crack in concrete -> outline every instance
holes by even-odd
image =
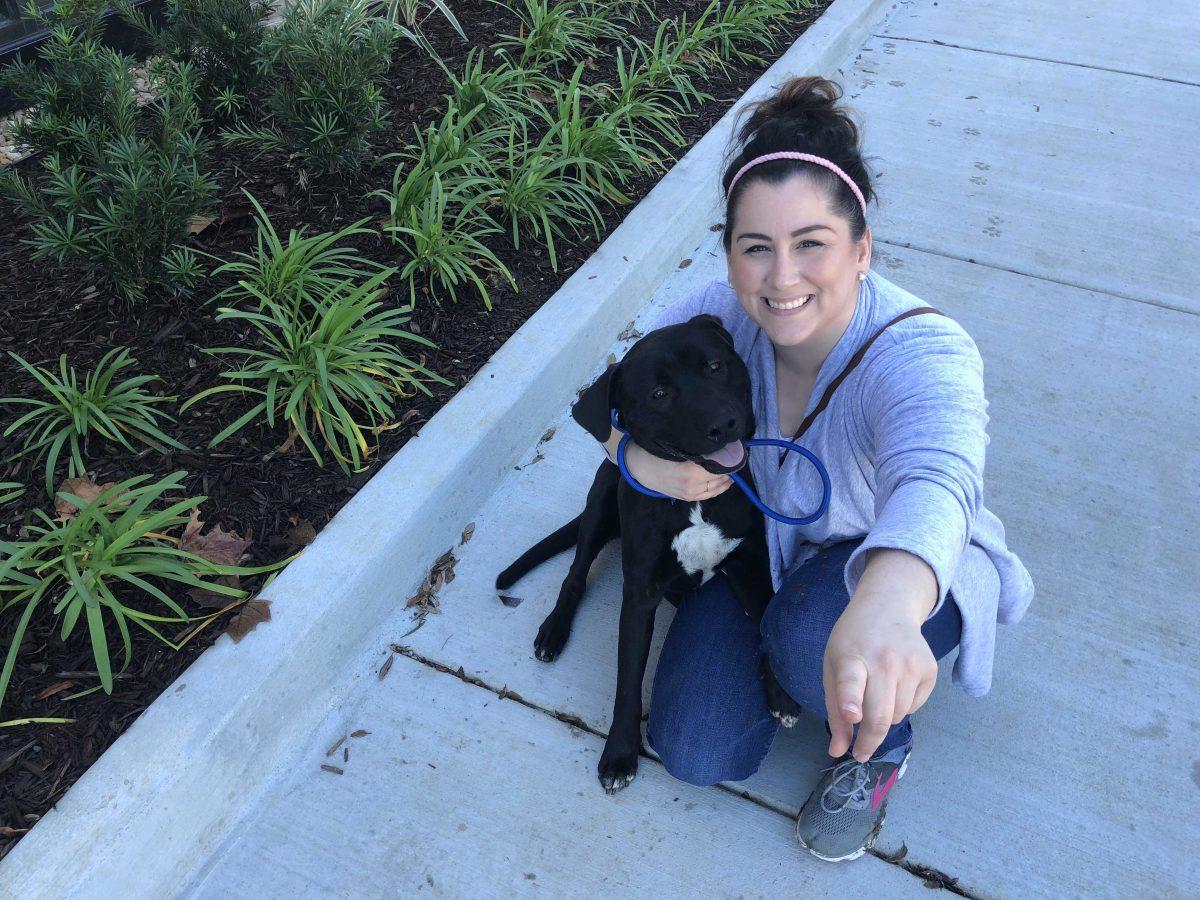
[[[1102,294],[1158,308],[1195,316],[1200,314],[1193,310],[1156,300],[1150,300],[1118,292],[1108,287],[1088,285],[1052,278],[1045,276],[934,249],[909,242],[874,238],[876,244],[914,250],[920,252],[1046,282]]]
[[[601,739],[607,739],[607,734],[595,728],[576,715],[557,710],[548,709],[529,701],[505,685],[498,689],[479,678],[467,674],[461,665],[456,669],[425,656],[404,644],[390,643],[390,650],[428,667],[495,694],[500,699],[510,699],[531,710],[549,716]],[[956,895],[977,900],[984,900],[984,896],[970,891],[960,885],[957,879],[932,867],[902,859],[907,850],[905,845],[903,853],[889,854],[873,849],[866,852],[882,861],[899,867],[924,881],[927,887],[944,889]],[[719,782],[716,787],[791,820],[792,814],[766,798],[747,790],[735,788]],[[661,765],[660,761],[639,746],[639,756],[643,759]]]
[[[934,39],[926,39],[885,34],[875,34],[871,36],[880,39],[927,44],[993,55],[1030,60],[1113,73],[1190,86],[1200,86],[1200,83],[1142,72],[1131,71],[1058,59],[1047,58],[1011,52],[955,44]]]

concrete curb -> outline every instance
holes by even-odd
[[[653,189],[597,251],[440,412],[333,519],[310,548],[281,575],[264,596],[272,601],[273,620],[235,646],[223,637],[204,653],[90,769],[0,864],[0,895],[16,897],[113,896],[174,896],[289,758],[289,751],[341,697],[344,666],[404,598],[411,596],[436,558],[459,541],[460,532],[509,468],[520,461],[550,422],[596,370],[600,357],[661,283],[723,214],[717,202],[717,175],[734,116],[746,101],[764,96],[786,77],[810,72],[832,76],[881,22],[894,0],[838,0]]]

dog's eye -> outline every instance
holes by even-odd
[[[667,394],[666,390],[661,387],[654,389],[650,397],[655,400],[661,400],[666,398]]]
[[[719,360],[716,360],[709,362],[708,367],[710,372],[716,372],[721,370],[722,366],[721,362]]]

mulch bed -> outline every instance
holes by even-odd
[[[489,287],[495,309],[487,311],[472,290],[461,290],[459,303],[419,305],[408,327],[440,345],[426,357],[426,365],[452,382],[399,407],[406,426],[384,433],[369,471],[348,477],[332,464],[319,469],[300,443],[280,454],[287,430],[249,427],[211,452],[204,449],[210,437],[246,407],[243,399],[201,403],[167,432],[195,450],[164,455],[152,450],[134,454],[112,446],[91,448],[95,480],[101,483],[149,473],[161,476],[185,468],[188,491],[208,497],[201,507],[202,520],[253,539],[246,566],[274,562],[296,551],[295,538],[308,522],[318,532],[365,482],[412,437],[597,248],[595,239],[556,242],[561,270],[555,274],[544,251],[530,240],[518,253],[503,239],[487,244],[514,274],[520,293],[500,279]],[[34,724],[0,729],[0,859],[168,686],[224,631],[229,612],[176,653],[142,630],[133,627],[133,660],[108,696],[102,690],[66,703],[62,697],[99,683],[84,622],[64,643],[58,639],[58,621],[42,607],[26,634],[0,718],[69,717],[71,724]],[[34,396],[36,385],[3,351],[13,350],[35,364],[55,364],[62,352],[77,369],[91,368],[112,345],[129,346],[141,372],[161,375],[163,393],[184,398],[221,381],[222,362],[200,348],[242,344],[237,328],[215,321],[213,308],[202,303],[228,283],[220,282],[187,302],[158,299],[141,304],[132,318],[103,286],[31,258],[25,219],[4,198],[0,201],[0,394]],[[361,199],[367,191],[390,184],[394,161],[370,166],[351,182],[317,182],[304,192],[287,160],[216,146],[209,162],[223,210],[247,206],[240,188],[247,187],[265,208],[280,236],[305,225],[309,234],[337,230],[367,216],[380,217],[380,203]],[[446,83],[442,71],[416,47],[400,43],[384,91],[393,127],[376,141],[377,156],[400,149],[412,136],[412,126],[440,119]],[[500,7],[480,0],[461,0],[452,6],[470,41],[465,42],[436,14],[427,21],[428,37],[451,71],[459,72],[470,48],[517,30],[517,20]],[[718,99],[678,124],[689,143],[675,152],[681,157],[765,71],[765,65],[731,65],[731,77],[696,84]],[[0,465],[0,479],[28,483],[27,499],[0,508],[0,526],[10,540],[27,517],[27,503],[41,503],[42,471],[25,461]],[[194,240],[197,246],[224,259],[254,247],[254,219],[245,217],[210,228]],[[756,51],[770,62],[783,52],[828,3],[823,1],[813,10],[790,19],[773,52]],[[661,17],[696,19],[707,0],[658,0]],[[366,236],[355,244],[367,258],[400,266],[389,243]],[[605,54],[585,80],[615,82],[613,55]],[[0,661],[12,641],[17,615],[0,620]],[[643,198],[659,179],[652,175],[626,185],[627,196]],[[632,206],[604,211],[605,237],[619,225]],[[191,615],[204,611],[178,589],[172,594]],[[28,178],[41,173],[37,156],[17,165]],[[116,633],[109,637],[115,669],[123,658]],[[644,22],[639,37],[650,43],[657,22]],[[12,439],[0,439],[0,458],[13,453]],[[0,432],[15,413],[0,408]]]

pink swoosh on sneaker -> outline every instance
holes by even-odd
[[[893,786],[897,779],[900,768],[895,768],[884,785],[881,775],[878,780],[872,795],[872,813],[876,810]]]

